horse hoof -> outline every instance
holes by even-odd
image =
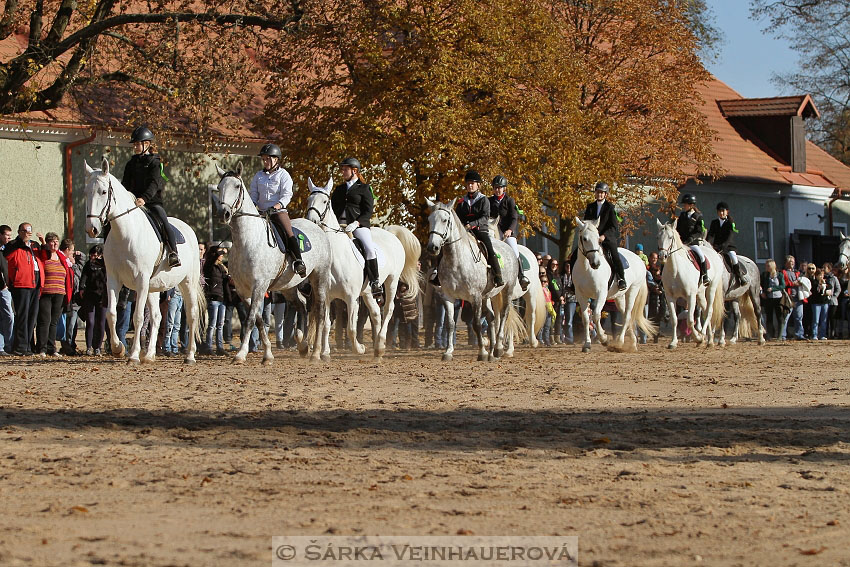
[[[487,361],[488,359],[488,355],[486,354],[479,354],[477,360],[480,361]]]
[[[114,357],[116,357],[120,358],[124,356],[125,352],[125,348],[123,344],[119,343],[118,342],[119,346],[115,348],[112,348],[112,353]]]
[[[583,344],[582,351],[584,353],[586,353],[590,351],[590,346],[589,344],[585,344],[584,346]]]
[[[231,364],[235,364],[240,365],[245,363],[245,358],[243,357],[236,356],[232,359]]]
[[[331,358],[329,354],[322,354],[321,356],[321,360],[324,362],[330,362]]]
[[[442,356],[442,361],[447,362],[452,361],[454,355],[445,353]]]
[[[183,362],[188,365],[192,365],[196,363],[195,359],[192,357],[193,358],[186,357]]]
[[[129,358],[127,361],[128,364],[133,364],[135,365],[140,364],[140,360],[137,358]]]
[[[667,348],[670,350],[674,350],[678,347],[676,346],[678,345],[670,343]]]
[[[270,366],[273,360],[273,358],[266,358],[264,357],[261,364],[263,365],[261,366]]]
[[[362,355],[366,353],[366,347],[363,345],[359,345],[359,347],[355,349],[354,353],[360,355]]]

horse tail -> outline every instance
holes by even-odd
[[[202,282],[200,276],[195,284],[196,306],[198,311],[197,318],[197,323],[194,334],[194,340],[198,343],[203,344],[205,332],[207,325],[207,318],[208,314],[207,305],[207,301]]]
[[[632,318],[637,328],[648,336],[656,336],[658,332],[658,327],[649,320],[644,314],[644,310],[648,297],[648,287],[645,276],[638,289],[638,293],[632,306]]]
[[[542,289],[542,285],[538,284],[536,291],[531,291],[535,296],[535,303],[534,307],[535,319],[535,327],[532,331],[536,337],[537,335],[544,325],[547,313],[545,297]]]
[[[506,297],[504,301],[508,301],[509,307],[505,324],[505,337],[512,336],[515,342],[520,342],[528,337],[527,329],[523,320],[516,309],[514,303]],[[545,316],[545,306],[544,308],[544,318]]]
[[[725,307],[723,287],[722,282],[718,282],[715,286],[714,296],[712,299],[712,317],[711,324],[712,330],[720,329],[720,327],[723,323],[725,316]]]
[[[399,239],[405,252],[405,260],[400,279],[410,287],[407,293],[410,297],[417,297],[424,282],[423,277],[419,269],[418,264],[421,253],[421,246],[418,240],[409,229],[399,225],[391,225],[385,229]]]
[[[749,291],[739,298],[740,316],[738,326],[739,336],[749,338],[753,337],[754,333],[759,329],[759,323],[756,317],[755,310]]]

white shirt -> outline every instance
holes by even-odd
[[[268,209],[272,209],[276,204],[280,203],[283,209],[286,209],[293,196],[293,182],[288,172],[284,169],[280,167],[269,173],[262,170],[257,172],[251,180],[249,192],[250,197],[260,211],[264,211]]]
[[[601,210],[604,204],[605,200],[601,200],[603,201],[596,201],[597,207],[597,218],[599,218],[601,214]]]

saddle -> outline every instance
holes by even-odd
[[[175,227],[171,224],[167,223],[164,228],[160,223],[155,216],[151,215],[149,211],[146,207],[139,207],[144,213],[153,228],[159,242],[161,243],[165,242],[165,230],[168,230],[174,238],[175,245],[185,243],[185,239],[182,233]]]
[[[297,238],[300,250],[302,254],[311,250],[312,246],[310,241],[306,234],[295,226],[293,226],[293,235]],[[286,253],[288,249],[286,245],[286,241],[287,235],[282,233],[278,227],[274,223],[269,221],[268,223],[273,233],[277,245],[280,250]]]
[[[476,239],[477,246],[480,253],[486,265],[488,270],[490,269],[489,256],[486,248],[484,244],[480,241]],[[495,252],[500,267],[504,269],[504,261],[501,255],[497,252]],[[528,268],[523,269],[529,269],[531,265],[528,265]],[[529,264],[526,260],[525,265]]]
[[[699,263],[698,258],[694,252],[688,247],[687,251],[690,260],[694,267],[699,271]],[[705,259],[706,269],[707,273],[711,267],[710,261],[707,257]]]
[[[609,277],[608,286],[610,287],[613,283],[615,279],[615,275],[613,267],[613,260],[611,256],[610,252],[607,248],[603,248],[605,260],[607,261],[610,268],[611,274]],[[624,255],[618,250],[619,257],[624,270],[624,272],[628,269],[630,265],[628,261]]]

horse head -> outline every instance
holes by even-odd
[[[240,210],[245,199],[245,187],[242,179],[243,165],[241,161],[238,163],[235,171],[225,171],[216,164],[216,169],[220,177],[220,181],[217,187],[222,214],[222,219],[225,224],[229,224],[237,211]]]
[[[90,237],[95,238],[103,232],[104,226],[107,222],[113,199],[113,189],[110,181],[109,164],[107,157],[103,157],[101,170],[93,169],[85,161],[86,177],[85,187],[86,205],[86,232]]]
[[[458,228],[453,221],[454,215],[454,206],[457,199],[454,199],[449,205],[425,199],[430,211],[428,219],[429,223],[429,236],[426,249],[431,255],[436,256],[439,254],[442,247],[450,238]]]
[[[839,269],[844,269],[850,262],[850,237],[845,236],[843,232],[840,232],[839,256],[835,264]]]
[[[329,178],[325,186],[318,186],[313,183],[312,179],[308,177],[308,181],[309,195],[307,201],[307,211],[305,217],[309,221],[335,229],[339,229],[339,224],[331,207],[331,198],[330,194],[333,186],[333,178]]]
[[[656,219],[658,231],[657,239],[659,260],[663,263],[676,245],[677,239],[681,244],[676,228],[677,220],[671,223],[662,223],[657,219]]]
[[[592,269],[596,269],[600,267],[601,263],[600,256],[601,250],[599,244],[598,221],[583,221],[577,217],[575,217],[576,226],[579,228],[578,241],[579,250],[585,257],[588,261]]]

